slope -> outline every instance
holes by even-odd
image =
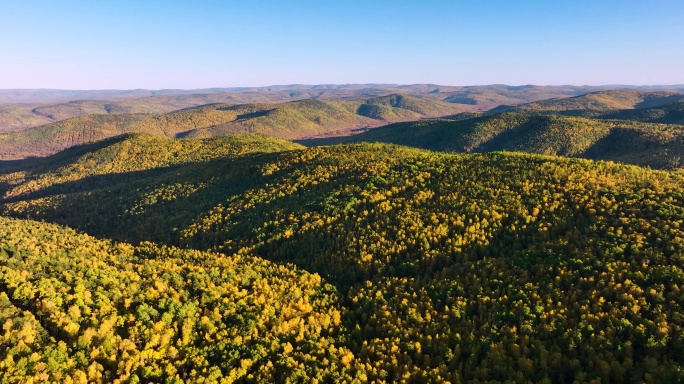
[[[103,236],[139,241],[152,239],[185,247],[257,256],[279,263],[292,263],[335,284],[340,306],[340,336],[333,335],[334,351],[327,344],[308,344],[307,353],[318,359],[297,363],[273,360],[301,373],[300,380],[311,381],[321,364],[329,369],[328,381],[351,376],[361,381],[391,381],[454,382],[507,380],[541,382],[604,381],[609,382],[682,380],[684,317],[680,316],[684,278],[684,194],[684,175],[629,166],[547,156],[497,153],[469,155],[439,154],[396,146],[363,144],[298,150],[237,157],[51,184],[4,201],[5,213],[61,222]],[[201,349],[194,355],[217,380],[232,372],[220,365],[224,356],[231,356],[227,365],[245,358],[240,346],[246,334],[212,332],[212,326],[241,324],[249,313],[274,313],[267,308],[234,313],[229,308],[235,300],[216,278],[231,277],[230,268],[206,267],[175,278],[159,272],[160,284],[149,287],[149,302],[185,287],[198,287],[199,303],[227,305],[196,315],[196,329],[210,333],[217,356]],[[145,311],[138,311],[142,324],[156,325],[143,340],[162,340],[167,328],[173,337],[183,327],[172,305],[159,304],[156,317],[146,324]],[[292,338],[304,342],[317,335],[296,329],[310,323],[328,326],[323,317],[308,319],[305,291],[291,289],[302,301],[297,319],[268,329],[289,329]],[[245,380],[261,371],[270,350],[265,344],[266,352],[247,356]],[[257,296],[266,286],[249,279],[237,288]],[[156,370],[155,381],[163,381],[188,370]],[[139,258],[162,264],[168,259],[141,251]],[[184,357],[162,347],[154,359]],[[184,264],[171,254],[170,263],[182,274]],[[287,354],[289,338],[274,341]],[[337,353],[336,358],[318,354],[324,350]],[[109,372],[118,368],[97,360]],[[12,297],[32,289],[12,290]],[[136,262],[125,271],[138,271]],[[201,255],[210,264],[214,257]],[[148,277],[157,270],[148,267]]]
[[[459,121],[447,120],[428,120],[388,125],[339,140],[349,142],[386,142],[440,151],[455,152],[519,151],[617,161],[656,168],[677,168],[682,165],[681,158],[684,154],[684,127],[678,125],[656,124],[617,120],[604,120],[566,116],[512,112],[497,114]]]
[[[210,127],[187,131],[183,136],[193,138],[214,136],[233,133],[257,132],[290,139],[345,134],[355,129],[372,127],[391,122],[412,120],[427,117],[442,116],[459,111],[458,107],[450,104],[407,96],[392,95],[364,100],[335,102],[310,99],[275,105],[242,105],[224,108],[228,111],[232,111],[237,114],[234,120]]]
[[[515,111],[528,112],[557,112],[581,114],[585,114],[591,112],[603,112],[616,110],[649,108],[661,106],[673,103],[684,99],[684,94],[679,93],[662,91],[658,92],[647,92],[631,90],[612,90],[590,93],[574,97],[544,100],[515,107]]]
[[[367,100],[364,104],[359,105],[357,113],[363,116],[389,121],[417,119],[427,117],[444,116],[446,111],[455,110],[454,106],[443,103],[434,101],[429,101],[413,97],[395,94]],[[404,116],[397,115],[402,112]]]
[[[180,140],[139,133],[118,136],[91,144],[76,146],[45,159],[45,161],[20,163],[4,169],[0,181],[4,187],[2,191],[5,198],[33,192],[50,185],[69,182],[99,175],[121,174],[175,166],[183,164],[203,162],[221,158],[229,159],[248,154],[265,153],[298,149],[303,147],[291,142],[258,134],[231,135],[201,140]]]
[[[35,106],[31,105],[0,105],[0,133],[21,130],[30,127],[47,124],[54,121],[45,116],[39,115],[33,112]]]
[[[684,125],[684,99],[671,104],[655,107],[640,109],[630,109],[617,111],[604,114],[597,116],[598,118],[609,119],[614,119],[629,120],[652,123],[675,124]]]
[[[385,98],[338,102],[314,100],[310,99],[278,104],[249,104],[233,106],[221,104],[214,104],[180,110],[161,115],[136,114],[93,115],[79,117],[21,131],[0,134],[0,159],[17,159],[35,156],[45,156],[75,145],[95,141],[125,133],[139,132],[170,137],[204,138],[235,133],[263,133],[286,139],[349,133],[353,129],[377,126],[390,122],[452,114],[460,111],[459,107],[451,104],[403,96]],[[359,115],[360,106],[369,103],[383,103],[391,98],[401,101],[392,106],[385,106],[389,114],[370,117]]]
[[[345,373],[349,351],[341,343],[340,313],[337,293],[318,276],[246,255],[231,256],[165,247],[147,243],[137,247],[100,240],[49,224],[0,217],[0,321],[3,325],[3,336],[0,340],[0,380],[7,382],[53,381],[58,382],[162,382],[166,380],[196,382],[215,382],[220,379],[267,382],[305,377],[336,381],[349,381],[353,378]],[[298,322],[296,338],[290,331],[294,322]]]
[[[193,90],[150,90],[104,91],[18,90],[0,90],[0,132],[18,130],[90,114],[147,113],[159,114],[209,104],[224,104],[277,103],[306,99],[315,99],[331,101],[358,100],[397,94],[450,103],[461,111],[485,111],[500,105],[516,105],[551,98],[574,96],[607,89],[611,87],[543,86],[517,86],[495,85],[458,87],[430,84],[398,85],[380,84],[313,85],[298,85],[257,87],[253,88],[224,88]],[[631,87],[641,89],[645,87]]]
[[[53,104],[25,103],[32,99],[32,93],[26,93],[26,98],[22,98],[20,93],[16,97],[24,103],[11,103],[0,106],[0,132],[19,130],[81,116],[93,114],[149,113],[158,114],[168,113],[177,110],[211,104],[224,104],[279,103],[307,99],[317,99],[331,101],[358,100],[394,94],[401,92],[408,96],[426,97],[431,101],[439,103],[439,99],[413,87],[404,87],[369,85],[356,87],[310,87],[302,86],[253,88],[255,89],[210,90],[165,92],[151,91],[146,94],[133,92],[128,95],[111,93],[84,92],[72,94],[77,99]],[[445,105],[441,107],[462,110],[464,106]],[[83,98],[99,96],[103,97],[109,95],[109,98],[91,100]],[[0,89],[0,104],[3,95]],[[62,95],[56,91],[55,96]],[[6,92],[5,96],[12,96]],[[68,95],[69,91],[62,94]]]
[[[514,86],[500,85],[474,86],[467,86],[460,89],[439,93],[443,98],[443,100],[448,102],[471,106],[474,110],[481,111],[486,111],[499,106],[509,106],[516,105],[554,98],[575,96],[606,89],[602,87],[551,86],[536,86],[532,85]]]
[[[0,159],[19,159],[28,157],[45,156],[75,145],[95,141],[129,132],[135,131],[135,127],[150,120],[149,115],[89,115],[25,130],[0,134]],[[158,127],[154,126],[144,131],[156,134],[164,134]]]
[[[352,113],[334,102],[326,102],[318,100],[309,99],[276,105],[261,104],[257,105],[241,105],[221,109],[234,114],[236,118],[208,127],[200,127],[183,132],[182,137],[197,138],[210,137],[233,133],[257,132],[290,139],[309,136],[323,135],[330,132],[341,131],[346,132],[355,128],[381,125],[382,121],[368,118]]]

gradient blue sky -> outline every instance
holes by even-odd
[[[684,84],[684,0],[580,0],[420,1],[384,0],[294,1],[232,0],[216,1],[0,0],[0,88],[124,89],[195,88],[304,83],[434,83],[446,85],[504,84]]]

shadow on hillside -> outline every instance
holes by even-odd
[[[439,257],[426,258],[424,254],[415,250],[410,250],[403,254],[395,255],[388,263],[377,268],[367,269],[359,269],[357,262],[361,255],[351,255],[352,259],[334,258],[335,245],[338,240],[333,237],[321,237],[321,232],[309,231],[290,240],[263,246],[255,249],[255,253],[261,257],[279,263],[288,262],[308,271],[318,273],[328,281],[336,285],[340,292],[346,292],[352,287],[367,280],[375,280],[389,277],[410,278],[421,275],[421,278],[437,280],[444,277],[444,271],[458,266],[464,262],[476,263],[485,258],[506,258],[511,267],[528,268],[537,264],[558,265],[561,261],[562,255],[552,255],[528,251],[528,247],[533,244],[532,239],[538,238],[539,228],[532,226],[525,229],[509,230],[512,217],[504,221],[500,229],[489,238],[487,244],[470,244],[457,254],[444,253]],[[554,222],[548,233],[555,234],[548,241],[561,237],[569,230],[589,224],[578,222],[578,215],[569,215],[567,220]],[[397,233],[398,228],[387,227],[385,241],[399,242],[400,238]],[[348,222],[344,231],[353,232],[358,231],[355,222]],[[300,211],[295,213],[301,215],[305,213]],[[343,248],[335,251],[344,252]],[[500,253],[505,249],[506,253]]]
[[[267,109],[269,110],[264,110],[248,113],[240,114],[236,116],[236,120],[244,120],[265,116],[267,115],[276,109]]]
[[[590,147],[585,150],[579,157],[593,159],[605,159],[609,157],[614,156],[618,147],[621,144],[626,142],[637,143],[641,140],[641,133],[634,130],[616,128],[611,130],[609,134],[593,143]]]
[[[45,173],[54,171],[68,164],[73,162],[80,157],[126,140],[136,134],[129,133],[104,139],[96,142],[81,144],[70,147],[50,156],[42,157],[32,157],[20,160],[0,161],[0,171],[5,172],[10,171],[14,172],[23,171],[30,173]]]
[[[662,107],[670,105],[678,102],[684,99],[684,95],[676,94],[677,95],[672,95],[668,97],[653,99],[648,99],[648,98],[641,102],[635,105],[634,109],[645,109]]]
[[[350,143],[355,141],[354,138],[354,134],[346,136],[329,137],[321,138],[311,138],[295,140],[292,140],[293,142],[307,147],[311,147],[332,145]]]
[[[592,159],[604,159],[617,157],[626,153],[636,154],[640,152],[647,152],[662,149],[664,143],[650,140],[646,133],[638,130],[621,128],[613,128],[608,135],[598,140],[580,155],[580,157]]]
[[[135,244],[145,240],[180,246],[178,229],[186,228],[215,207],[226,204],[232,197],[243,198],[245,207],[189,240],[188,245],[194,248],[212,250],[229,240],[239,248],[242,239],[252,239],[262,235],[274,239],[252,249],[255,255],[276,263],[291,263],[307,271],[317,273],[336,286],[343,295],[351,288],[365,281],[385,278],[422,276],[426,279],[440,279],[456,270],[461,263],[479,263],[486,257],[499,259],[513,267],[527,268],[539,264],[556,264],[560,256],[526,251],[538,236],[536,227],[530,226],[524,230],[510,230],[509,224],[516,217],[508,217],[499,230],[491,236],[486,244],[467,246],[458,254],[445,253],[437,258],[426,258],[424,254],[414,249],[392,256],[384,265],[373,269],[363,269],[358,262],[359,255],[346,243],[341,243],[334,226],[341,225],[345,233],[357,233],[361,231],[354,216],[288,237],[275,238],[286,225],[270,232],[261,229],[275,224],[269,222],[275,212],[278,217],[307,217],[309,213],[346,208],[346,200],[330,205],[329,200],[347,184],[366,185],[368,180],[357,177],[353,170],[337,174],[329,180],[284,196],[275,196],[266,203],[256,204],[245,192],[286,180],[294,169],[285,168],[268,175],[262,174],[260,166],[276,159],[281,153],[247,155],[236,159],[221,159],[200,163],[117,174],[93,176],[81,180],[59,184],[23,196],[22,201],[63,194],[65,198],[28,214],[33,218],[42,219],[71,227],[92,235]],[[561,235],[574,228],[587,228],[586,219],[568,213],[566,221],[556,221],[549,236]],[[387,233],[383,241],[394,242],[399,241],[396,223],[402,222],[398,217],[376,221]],[[194,190],[185,191],[176,185],[194,185]],[[347,319],[349,327],[356,324],[358,319]],[[203,188],[197,183],[208,183]],[[17,199],[0,201],[6,203]]]
[[[261,175],[260,164],[274,160],[278,153],[248,154],[234,159],[218,159],[205,162],[171,166],[141,171],[91,176],[80,180],[61,183],[19,196],[0,200],[1,205],[54,197],[54,202],[13,215],[18,217],[44,220],[71,227],[95,236],[136,243],[146,240],[177,245],[176,229],[186,227],[202,214],[233,196],[242,194],[247,190],[271,182],[281,174],[277,171],[268,176]]]
[[[10,160],[0,160],[0,172],[11,172],[23,170],[28,167],[37,163],[42,158],[34,157],[29,157],[24,159]]]
[[[493,115],[499,113],[510,111],[515,109],[515,106],[509,105],[499,105],[484,112],[484,115]]]
[[[530,137],[541,131],[544,125],[544,116],[533,117],[523,124],[518,125],[513,128],[505,130],[495,135],[482,143],[474,149],[474,152],[487,152],[507,150],[520,151],[524,151],[528,150],[524,144],[529,141]]]

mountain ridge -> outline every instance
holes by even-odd
[[[431,150],[461,153],[499,151],[517,151],[623,162],[662,169],[676,169],[684,165],[681,161],[684,150],[684,126],[673,124],[649,123],[626,120],[617,120],[511,111],[465,119],[428,119],[415,122],[397,123],[371,129],[357,135],[317,140],[299,140],[298,142],[307,145],[322,145],[340,143],[381,142],[412,146]]]
[[[11,99],[12,91],[0,91],[0,132],[18,130],[87,114],[134,113],[166,113],[180,109],[214,103],[244,104],[264,102],[273,103],[312,98],[328,100],[347,100],[389,95],[395,93],[411,96],[426,97],[435,100],[455,103],[474,111],[484,111],[500,105],[516,105],[554,97],[568,97],[606,89],[623,89],[622,86],[518,86],[497,85],[477,86],[446,86],[430,84],[396,85],[361,84],[357,85],[327,85],[315,86],[303,85],[206,89],[202,90],[112,91],[73,91],[74,97],[59,96],[72,91],[51,91],[57,94],[54,99],[30,99],[31,91],[25,91],[29,96]],[[669,89],[684,92],[684,87],[634,87],[634,89]]]
[[[161,115],[139,114],[87,115],[24,130],[0,134],[0,159],[12,159],[48,155],[70,146],[130,132],[140,132],[172,137],[204,138],[234,133],[264,133],[287,139],[346,133],[354,129],[383,125],[392,121],[401,121],[452,114],[461,110],[460,106],[433,100],[426,100],[401,95],[402,104],[414,110],[404,109],[400,106],[386,106],[387,111],[372,118],[358,114],[360,105],[382,99],[372,98],[349,101],[330,101],[307,99],[275,104],[210,104],[178,110]]]
[[[648,92],[629,90],[610,90],[606,91],[593,92],[583,95],[566,98],[544,100],[522,105],[515,108],[517,111],[530,112],[537,112],[546,111],[550,112],[573,111],[604,111],[648,108],[659,107],[678,102],[684,99],[684,94],[675,92]]]

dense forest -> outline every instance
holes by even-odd
[[[369,142],[394,143],[438,151],[463,153],[501,151],[516,151],[621,162],[661,169],[677,169],[681,167],[684,150],[684,125],[673,124],[672,121],[679,122],[676,107],[681,108],[680,102],[663,108],[616,111],[593,117],[571,116],[552,113],[511,111],[475,116],[460,114],[440,119],[432,119],[392,124],[377,128],[355,135],[342,137],[299,141],[306,145]],[[613,119],[608,117],[621,118],[625,120]]]
[[[351,379],[351,351],[340,342],[344,333],[336,290],[317,275],[245,255],[231,256],[165,247],[146,243],[136,247],[103,241],[49,224],[0,218],[0,321],[2,325],[0,375],[3,382],[133,382],[168,381],[216,382],[220,379],[247,379],[257,382],[273,382],[274,378],[296,380],[319,377],[334,381]]]
[[[643,92],[631,90],[609,90],[585,94],[567,98],[556,98],[538,101],[518,106],[514,108],[519,111],[533,111],[538,112],[542,111],[565,112],[575,113],[588,112],[602,112],[620,110],[637,110],[661,107],[684,100],[684,94],[676,92],[665,91],[651,92]]]
[[[684,316],[682,312],[684,275],[684,174],[606,162],[519,153],[447,154],[385,144],[362,144],[307,148],[259,135],[193,140],[130,135],[67,150],[41,161],[0,164],[1,209],[5,216],[0,227],[0,313],[4,331],[0,353],[2,381],[240,382],[676,382],[684,380]],[[69,226],[88,235],[47,222]]]

